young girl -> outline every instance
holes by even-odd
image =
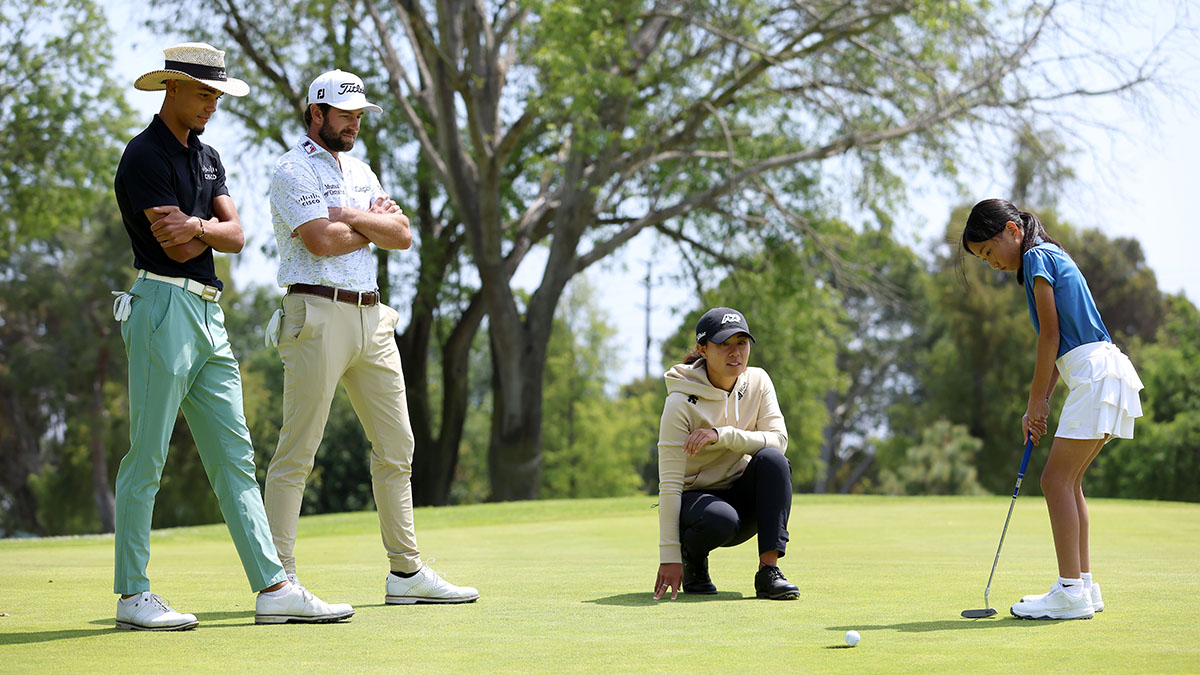
[[[1128,358],[1111,341],[1086,282],[1076,264],[1046,232],[1038,218],[1004,200],[992,199],[976,203],[967,220],[961,243],[965,249],[997,269],[1016,272],[1017,281],[1024,286],[1031,318],[1038,334],[1036,363],[1021,430],[1037,444],[1047,430],[1048,402],[1060,375],[1069,388],[1040,484],[1048,506],[1060,578],[1047,594],[1025,596],[1009,610],[1020,619],[1087,619],[1105,608],[1099,587],[1091,577],[1088,542],[1089,516],[1081,485],[1083,474],[1107,441],[1113,437],[1132,438],[1134,422],[1142,413],[1138,392],[1144,387]]]

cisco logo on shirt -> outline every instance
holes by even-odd
[[[212,165],[204,165],[201,167],[204,180],[216,180],[218,176],[216,167]]]

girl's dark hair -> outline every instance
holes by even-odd
[[[303,114],[305,128],[306,134],[312,123],[311,106],[306,105]],[[322,114],[327,116],[331,105],[326,103],[318,103],[316,104],[322,112]]]
[[[1021,255],[1034,247],[1038,238],[1057,246],[1065,252],[1065,248],[1057,241],[1049,236],[1038,217],[1030,212],[1021,211],[1009,201],[1001,199],[988,199],[979,202],[973,207],[966,221],[961,242],[963,249],[971,253],[968,244],[988,241],[1004,230],[1006,223],[1012,221],[1022,228]],[[1023,264],[1018,270],[1016,276],[1017,282],[1023,286]]]
[[[690,365],[705,357],[697,350],[693,350],[684,356],[683,360],[683,364]]]

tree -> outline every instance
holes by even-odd
[[[879,491],[893,495],[953,495],[960,494],[975,495],[988,493],[977,481],[977,471],[972,460],[984,444],[969,434],[965,427],[940,420],[923,431],[920,443],[908,446],[902,457],[887,462],[888,466],[880,471]]]
[[[548,349],[543,426],[545,445],[540,495],[547,498],[595,497],[634,494],[642,485],[641,468],[651,459],[649,450],[654,444],[663,397],[655,390],[638,392],[627,389],[614,398],[607,394],[616,360],[627,356],[641,338],[613,328],[622,324],[605,315],[597,304],[596,288],[581,274],[568,286]]]
[[[128,250],[117,251],[112,242],[124,239],[111,190],[111,177],[133,119],[111,76],[110,36],[101,10],[91,0],[29,0],[5,4],[0,18],[0,124],[0,262],[0,466],[0,528],[44,533],[90,529],[113,530],[110,456],[122,424],[110,417],[112,386],[125,360],[116,327],[112,320],[110,290],[128,285]],[[42,486],[56,484],[53,475],[72,476],[91,485],[90,489],[38,494],[35,476]]]
[[[1142,395],[1144,417],[1136,421],[1134,439],[1113,441],[1106,445],[1085,477],[1085,488],[1090,495],[1189,501],[1200,501],[1200,310],[1181,294],[1167,297],[1165,319],[1154,344],[1135,340],[1129,353],[1145,386]]]
[[[846,337],[837,341],[837,369],[844,379],[844,386],[830,387],[825,397],[828,420],[820,453],[820,466],[813,485],[814,493],[853,491],[874,466],[877,435],[887,434],[889,409],[913,389],[914,380],[910,366],[919,333],[914,327],[927,313],[922,289],[926,272],[916,254],[893,239],[891,226],[857,233],[841,223],[829,223],[822,229],[821,242],[837,251],[817,262],[818,277],[837,295],[841,309],[839,334]]]
[[[0,121],[0,206],[0,257],[9,255],[17,245],[28,243],[95,215],[97,202],[107,198],[105,189],[111,182],[107,165],[130,124],[130,111],[111,75],[111,39],[102,10],[91,0],[6,0],[0,17]]]
[[[448,269],[467,257],[479,284],[449,303],[461,317],[451,335],[459,351],[444,356],[443,379],[467,363],[464,352],[484,313],[493,355],[494,419],[488,454],[493,498],[514,499],[536,497],[540,480],[544,374],[554,314],[569,280],[650,227],[714,253],[760,228],[764,195],[786,190],[801,204],[817,201],[826,159],[848,157],[862,169],[857,194],[864,203],[879,207],[898,194],[897,176],[919,162],[936,168],[953,166],[957,141],[987,125],[1011,128],[1047,114],[1047,102],[1132,89],[1152,77],[1152,68],[1114,56],[1108,81],[1084,83],[1060,66],[1077,55],[1053,51],[1073,24],[1057,20],[1063,3],[1002,2],[981,4],[904,0],[837,2],[694,2],[619,0],[425,3],[418,0],[268,3],[264,0],[210,0],[188,7],[197,23],[233,40],[267,94],[235,105],[257,139],[275,138],[271,120],[295,115],[307,77],[331,64],[367,72],[368,86],[384,89],[406,128],[374,140],[409,145],[388,155],[394,163],[419,154],[416,188],[422,205],[444,204],[443,213],[420,225],[422,265],[416,286],[424,301],[440,308]],[[537,244],[549,248],[540,283],[526,304],[519,302],[508,282],[517,266]],[[465,396],[445,387],[438,451],[448,452]],[[294,31],[310,36],[303,47],[291,46]]]

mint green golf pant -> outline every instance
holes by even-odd
[[[130,450],[121,461],[116,481],[114,593],[133,594],[149,590],[147,571],[153,507],[178,411],[182,409],[253,592],[287,579],[273,544],[255,472],[252,446],[244,415],[239,367],[226,336],[222,307],[195,294],[163,282],[138,279],[129,292],[133,295],[131,315],[121,326],[129,364]]]

